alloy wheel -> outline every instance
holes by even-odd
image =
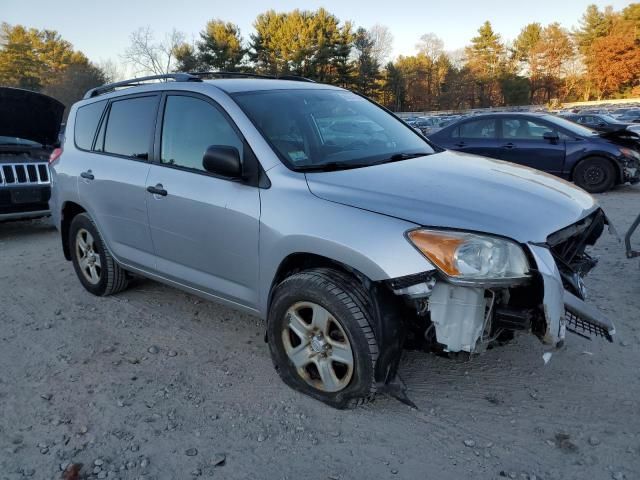
[[[310,385],[315,388],[327,392],[337,392],[347,387],[353,375],[354,367],[354,359],[351,345],[344,329],[338,320],[325,308],[313,302],[297,302],[286,311],[286,319],[282,333],[282,338],[286,354],[294,365],[298,374]]]
[[[86,280],[93,285],[99,284],[101,277],[102,269],[100,256],[96,249],[94,238],[89,231],[81,227],[76,234],[76,254],[79,266]]]

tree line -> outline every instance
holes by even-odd
[[[498,106],[555,103],[569,101],[640,96],[640,3],[633,3],[619,11],[590,5],[579,20],[577,27],[570,31],[558,24],[527,23],[513,41],[504,41],[488,20],[482,24],[465,49],[446,52],[442,40],[430,32],[422,36],[416,46],[417,54],[390,59],[393,37],[387,26],[377,25],[366,29],[340,19],[326,10],[278,12],[271,10],[258,15],[254,23],[254,32],[245,38],[235,23],[213,18],[204,25],[196,40],[187,43],[183,34],[174,30],[158,41],[149,27],[138,29],[131,34],[130,44],[120,59],[138,73],[160,74],[175,71],[220,71],[254,73],[277,76],[295,75],[356,90],[397,111],[452,110]],[[85,90],[118,76],[118,68],[113,64],[95,65],[56,32],[2,24],[0,31],[0,84],[43,91],[69,104]]]

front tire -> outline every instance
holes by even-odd
[[[609,190],[615,185],[616,179],[616,172],[613,164],[607,159],[599,157],[590,157],[579,162],[574,171],[574,182],[589,193],[601,193]]]
[[[84,288],[91,293],[98,296],[105,296],[117,293],[125,289],[128,283],[126,271],[119,266],[105,247],[103,240],[97,228],[91,219],[85,212],[73,218],[69,232],[69,251],[71,252],[72,262],[77,275]]]
[[[378,353],[378,345],[371,326],[372,316],[369,295],[357,280],[339,271],[324,268],[304,271],[288,277],[275,288],[269,314],[267,331],[272,359],[281,379],[291,387],[336,408],[354,407],[372,401],[376,393],[374,374]]]

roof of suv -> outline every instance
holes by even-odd
[[[166,90],[176,88],[180,90],[190,90],[189,86],[194,86],[193,90],[201,90],[196,85],[207,85],[228,93],[256,91],[296,89],[300,90],[311,89],[329,89],[342,90],[338,87],[314,82],[301,77],[298,79],[252,76],[245,77],[205,79],[201,77],[209,73],[215,74],[219,72],[205,72],[201,74],[191,74],[183,73],[167,74],[136,78],[103,85],[91,89],[84,95],[83,100],[90,100],[105,95],[109,97],[124,95],[131,93]],[[169,78],[174,81],[166,82]]]
[[[233,79],[224,79],[204,80],[205,83],[211,84],[220,89],[228,93],[232,93],[254,91],[276,90],[291,89],[339,89],[339,87],[320,83],[310,82],[306,82],[291,80],[251,78],[235,78]]]

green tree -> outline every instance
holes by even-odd
[[[295,10],[285,13],[278,13],[272,10],[258,15],[254,23],[255,33],[251,35],[250,48],[250,57],[259,72],[275,75],[286,74],[299,75],[322,81],[335,81],[344,82],[349,72],[347,64],[352,36],[350,22],[341,26],[338,18],[321,8],[316,11],[307,11]]]
[[[505,74],[500,80],[500,85],[505,105],[526,105],[530,103],[530,86],[529,81],[527,78],[513,74]]]
[[[0,84],[10,86],[40,91],[71,66],[78,65],[84,67],[90,65],[87,57],[79,51],[74,50],[73,46],[56,32],[51,30],[28,29],[20,25],[12,26],[4,22],[0,27]]]
[[[243,46],[243,40],[238,26],[232,23],[223,21],[218,19],[210,20],[206,25],[205,28],[200,34],[201,41],[197,45],[198,54],[197,57],[197,63],[205,70],[238,71],[246,54],[246,50]],[[182,52],[188,54],[182,58],[190,62],[194,62],[189,51]]]
[[[356,31],[353,45],[355,52],[354,70],[355,70],[354,88],[364,95],[373,95],[376,90],[376,82],[379,72],[379,65],[373,55],[374,43],[367,31],[363,28],[360,28]]]
[[[393,62],[388,62],[385,67],[383,89],[387,95],[385,103],[387,107],[394,111],[403,111],[405,104],[405,96],[406,92],[405,77],[400,69],[395,66]]]
[[[613,10],[609,6],[602,11],[594,4],[589,5],[579,21],[579,27],[573,33],[574,38],[579,49],[582,54],[587,54],[590,47],[594,41],[598,38],[604,37],[610,33],[615,17]]]
[[[185,42],[177,46],[174,53],[176,61],[175,71],[180,72],[196,72],[204,69],[201,65],[199,57],[196,48],[192,45]]]
[[[333,75],[333,83],[346,88],[351,82],[352,70],[352,66],[350,62],[350,58],[352,49],[352,44],[354,37],[352,23],[346,22],[341,28],[333,47],[333,56],[331,60]]]
[[[506,50],[502,42],[499,34],[495,33],[489,21],[486,21],[478,30],[478,35],[472,38],[471,43],[465,50],[468,70],[476,77],[477,95],[481,107],[486,107],[501,103],[500,95],[499,80],[505,72],[506,59],[505,56]]]
[[[530,62],[531,51],[540,40],[543,28],[541,24],[536,22],[537,23],[531,23],[522,28],[519,35],[515,40],[512,48],[512,52],[514,57],[518,62],[522,62],[526,64]]]

